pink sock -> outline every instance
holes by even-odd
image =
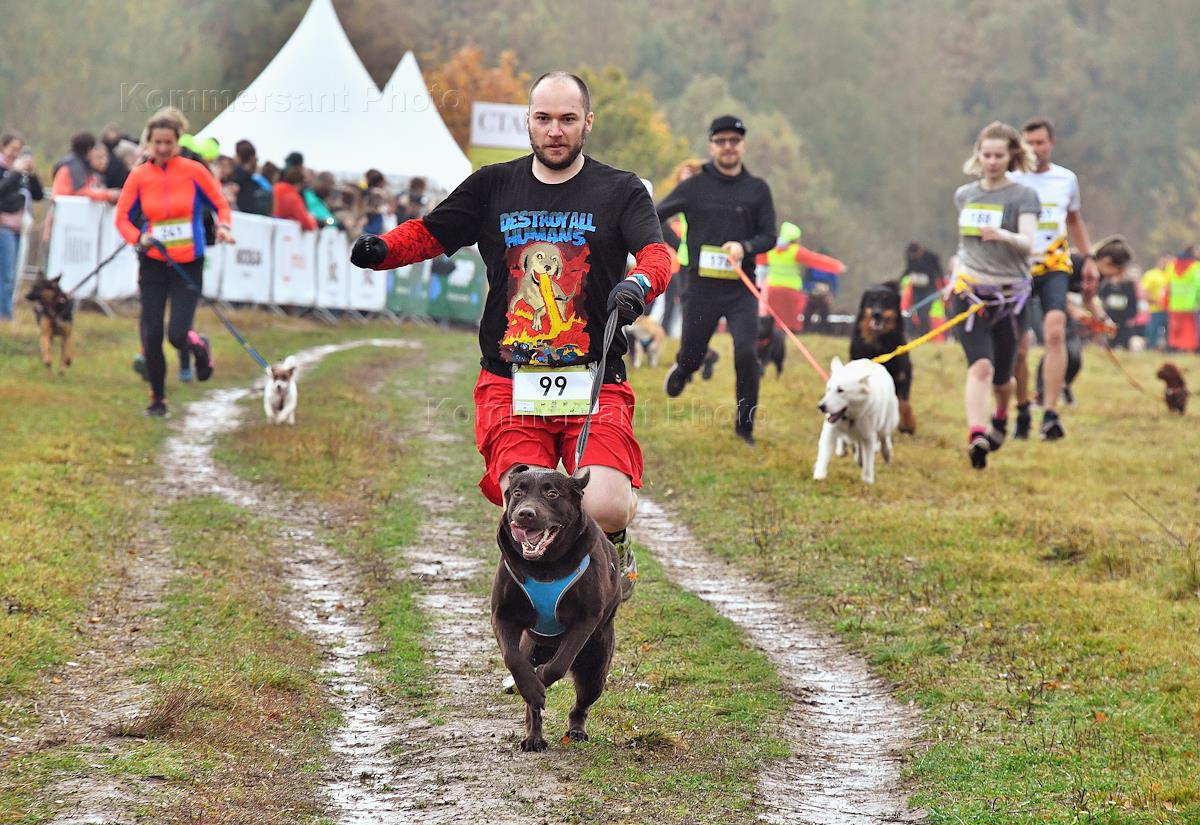
[[[977,435],[982,435],[986,433],[986,428],[977,426],[969,428],[968,442],[972,441]]]

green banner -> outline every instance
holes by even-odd
[[[387,305],[388,309],[397,314],[424,317],[430,316],[427,283],[430,262],[423,262],[388,272],[389,286]]]
[[[430,274],[428,288],[428,314],[436,319],[477,325],[481,317],[487,286],[486,271],[482,258],[473,246],[458,251],[451,259],[455,266],[454,271],[444,275]]]

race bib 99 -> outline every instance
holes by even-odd
[[[698,262],[698,273],[701,277],[731,280],[738,280],[737,270],[731,262],[727,253],[718,246],[712,245],[702,245]]]
[[[983,227],[1001,228],[1003,216],[1003,206],[998,204],[988,204],[968,203],[963,207],[959,217],[960,234],[964,236],[981,236]]]
[[[553,367],[513,366],[513,410],[514,414],[545,416],[587,415],[596,367],[591,365],[551,368]]]

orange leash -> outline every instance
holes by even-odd
[[[735,266],[735,270],[744,284],[759,302],[760,305],[765,307],[778,326],[793,343],[813,368],[821,377],[823,381],[828,381],[829,377],[811,353],[795,335],[788,326],[768,304],[762,300],[761,294],[756,286],[739,266]]]

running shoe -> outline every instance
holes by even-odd
[[[1028,405],[1018,406],[1018,409],[1015,424],[1015,429],[1013,435],[1014,439],[1027,440],[1031,429],[1032,418],[1030,414]]]
[[[719,355],[716,351],[709,349],[705,356],[701,372],[701,378],[706,381],[710,380],[713,375],[715,365],[719,359]]]
[[[977,433],[973,435],[969,444],[969,455],[972,467],[978,470],[986,468],[987,464],[987,456],[990,448],[988,439],[984,433]]]
[[[686,385],[690,381],[690,376],[685,376],[680,369],[678,363],[672,365],[665,378],[664,387],[666,394],[670,397],[677,397],[682,393]]]
[[[181,383],[190,383],[193,379],[193,372],[191,367],[181,367],[178,376]]]
[[[618,569],[621,575],[621,585],[622,601],[627,601],[631,596],[638,576],[636,558],[633,551],[627,528],[616,533],[606,535],[613,544],[617,552],[618,562]]]
[[[144,415],[148,417],[169,417],[169,413],[165,399],[154,399],[148,407],[144,410]]]
[[[996,451],[1000,449],[1006,439],[1007,431],[1007,419],[1002,419],[993,417],[991,421],[992,426],[985,434],[989,447],[990,451]]]
[[[1044,416],[1040,432],[1041,441],[1053,441],[1061,439],[1065,436],[1065,431],[1057,414],[1053,411],[1047,410]]]
[[[132,369],[145,381],[149,382],[148,370],[144,356],[139,353],[132,358]]]
[[[193,357],[197,379],[202,382],[210,380],[214,367],[210,342],[207,336],[202,335],[193,330],[188,331],[188,343]]]

